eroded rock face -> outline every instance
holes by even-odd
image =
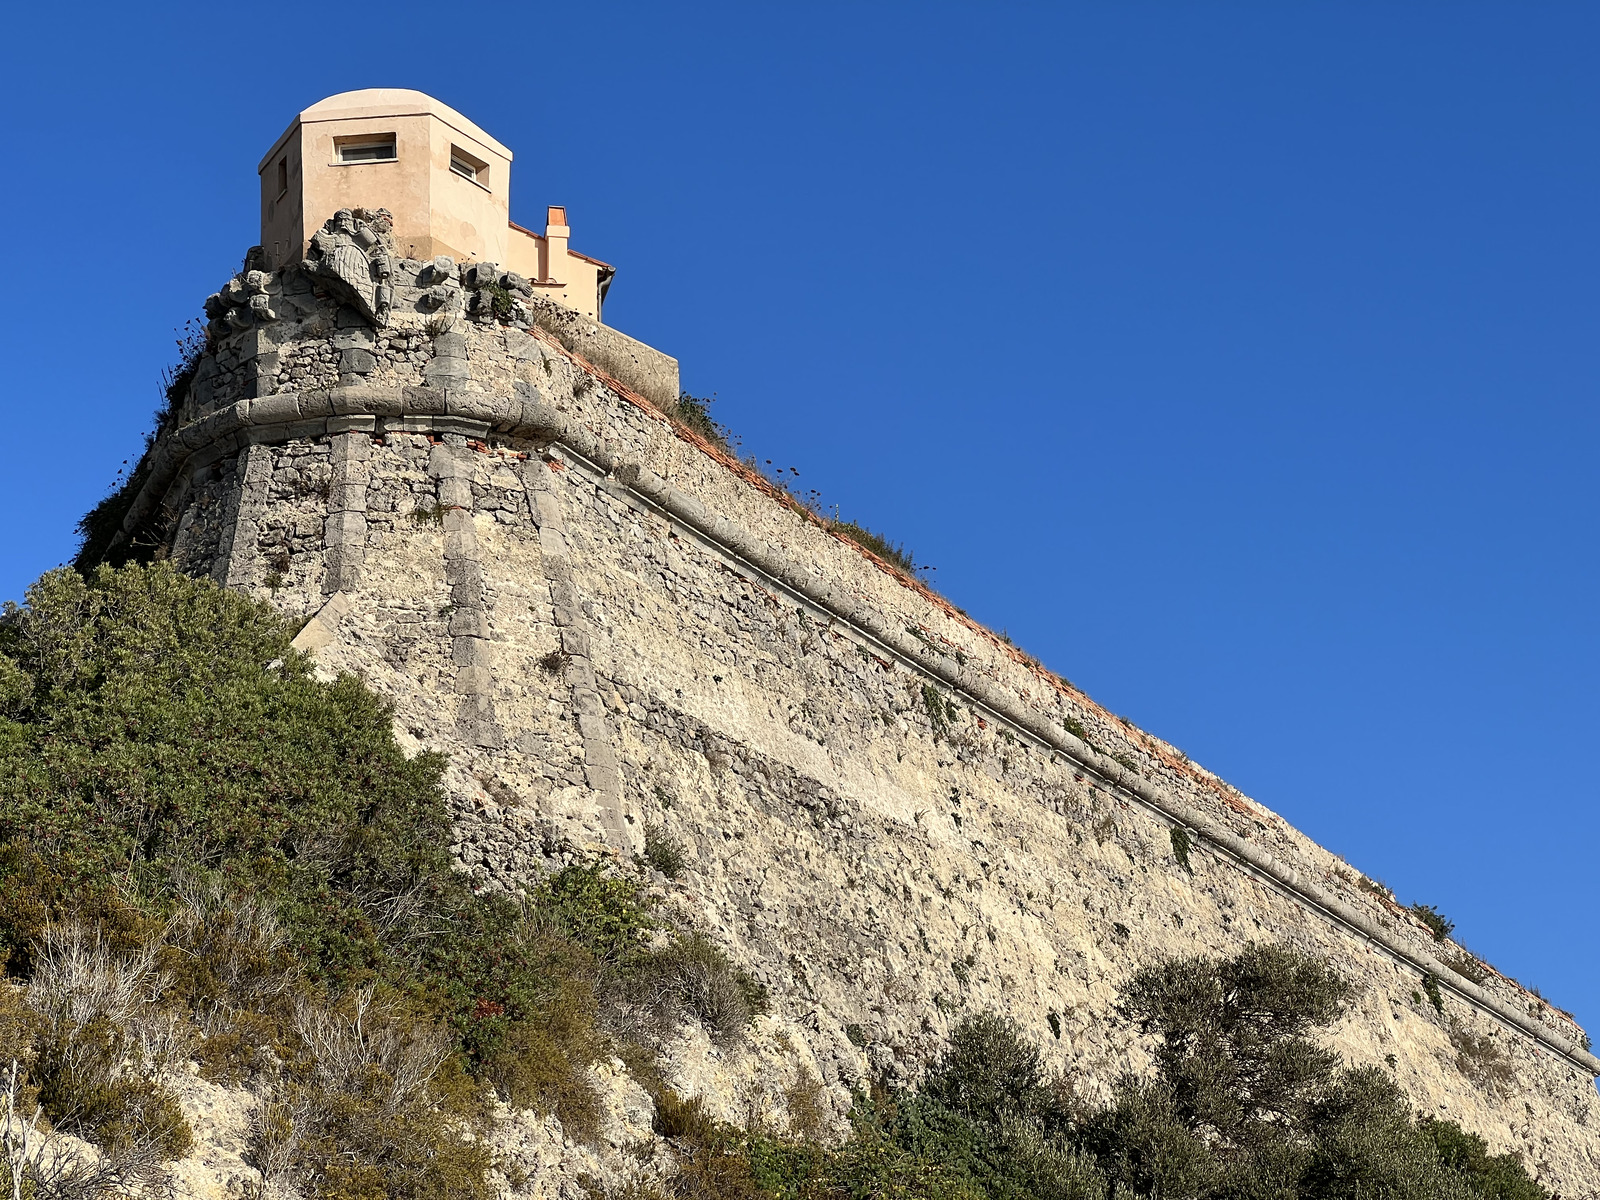
[[[668,1054],[668,1081],[727,1119],[784,1122],[785,1090],[814,1072],[840,1121],[852,1086],[872,1075],[913,1081],[962,1014],[989,1009],[1014,1016],[1090,1099],[1104,1099],[1118,1073],[1147,1067],[1146,1049],[1112,1014],[1118,988],[1135,968],[1165,954],[1232,954],[1250,941],[1275,940],[1332,958],[1361,990],[1330,1042],[1350,1062],[1390,1069],[1421,1110],[1443,1115],[1524,1156],[1550,1186],[1570,1197],[1600,1190],[1595,1086],[1572,1022],[1492,972],[1475,992],[1443,975],[1443,1013],[1423,998],[1418,964],[1454,954],[1390,901],[1359,888],[1360,874],[1159,740],[1115,718],[928,593],[907,583],[673,429],[647,404],[521,319],[514,282],[490,267],[391,260],[385,275],[353,233],[336,221],[319,264],[259,278],[247,271],[215,305],[212,349],[150,463],[148,494],[129,510],[128,535],[157,541],[180,564],[312,620],[301,639],[328,671],[353,670],[395,703],[401,742],[449,754],[457,865],[484,887],[517,889],[575,851],[634,856],[650,823],[688,846],[688,870],[656,883],[670,912],[711,937],[771,990],[772,1010],[741,1044],[723,1049],[687,1028]],[[649,1142],[648,1102],[618,1064],[598,1064],[613,1122],[602,1147],[573,1147],[551,1123],[518,1116],[503,1128],[536,1196],[576,1195],[579,1175],[622,1181],[642,1160],[622,1147]],[[1176,798],[1194,818],[1283,866],[1271,879],[1198,834],[1185,854],[1140,788]],[[1488,1037],[1515,1071],[1511,1082],[1473,1081],[1463,1036]],[[1315,890],[1363,914],[1364,934],[1307,901]],[[982,701],[1003,694],[1015,720]],[[1120,763],[1120,776],[1084,765]]]

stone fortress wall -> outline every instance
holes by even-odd
[[[1009,1013],[1094,1094],[1148,1061],[1138,1040],[1111,1017],[1118,986],[1157,955],[1234,952],[1251,940],[1283,942],[1331,957],[1361,990],[1331,1042],[1351,1062],[1385,1065],[1418,1104],[1516,1150],[1565,1196],[1600,1194],[1600,1066],[1572,1020],[1431,934],[1393,901],[1362,888],[1359,873],[1166,744],[1105,711],[950,606],[822,527],[751,472],[671,425],[641,393],[538,324],[536,305],[491,264],[390,262],[390,305],[379,315],[314,265],[244,273],[208,304],[214,340],[190,388],[139,470],[121,536],[309,620],[299,640],[327,669],[354,671],[395,702],[401,742],[447,752],[458,865],[486,886],[514,887],[552,864],[563,842],[630,856],[655,822],[689,845],[690,867],[680,881],[657,880],[668,901],[770,987],[775,1015],[744,1056],[700,1045],[674,1065],[678,1084],[732,1116],[802,1061],[816,1067],[843,1112],[849,1086],[873,1072],[912,1080],[964,1012]],[[1463,1049],[1483,1038],[1502,1070]],[[1444,1011],[1422,997],[1432,976]]]

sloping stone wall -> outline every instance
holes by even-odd
[[[355,671],[395,702],[402,743],[449,754],[458,865],[486,887],[517,888],[573,846],[632,856],[651,823],[691,848],[684,878],[657,881],[669,906],[716,939],[771,988],[775,1013],[742,1052],[686,1041],[674,1078],[730,1117],[770,1103],[801,1064],[821,1072],[842,1114],[848,1088],[872,1071],[912,1079],[962,1013],[990,1009],[1014,1015],[1093,1097],[1148,1059],[1111,1010],[1120,983],[1158,955],[1233,952],[1252,940],[1285,942],[1332,958],[1361,988],[1356,1005],[1331,1038],[1348,1061],[1383,1065],[1421,1105],[1516,1150],[1568,1196],[1600,1188],[1594,1063],[1572,1021],[1492,972],[1477,985],[1438,965],[1454,953],[1391,902],[1362,889],[1356,871],[1159,740],[1111,716],[933,595],[899,577],[664,421],[643,399],[533,326],[430,316],[420,301],[430,266],[399,263],[391,324],[366,336],[375,353],[337,383],[283,363],[334,363],[346,311],[290,272],[260,282],[281,315],[272,325],[218,338],[194,392],[159,440],[125,526],[131,540],[160,541],[179,563],[313,619],[302,638],[326,669]],[[1466,1033],[1486,1037],[1513,1070],[1509,1080],[1486,1077],[1457,1051]],[[1443,1012],[1422,998],[1424,970],[1443,984]],[[1193,835],[1187,866],[1178,860],[1175,826]],[[265,352],[279,365],[272,377],[245,369]]]

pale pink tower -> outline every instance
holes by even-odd
[[[375,88],[339,93],[301,111],[260,162],[261,244],[270,270],[302,260],[321,224],[339,210],[384,209],[391,215],[396,253],[421,261],[445,255],[458,262],[493,262],[528,279],[537,294],[593,320],[601,320],[604,297],[615,272],[611,265],[569,249],[570,228],[564,206],[549,206],[544,236],[509,221],[511,151],[460,113],[426,94],[410,89]]]

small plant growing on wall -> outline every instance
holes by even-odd
[[[484,287],[480,294],[480,302],[494,319],[503,323],[511,320],[516,314],[515,301],[510,291],[497,282]]]
[[[1436,941],[1443,942],[1448,938],[1455,927],[1454,923],[1432,906],[1413,903],[1408,910],[1429,929]]]
[[[1475,1034],[1453,1020],[1449,1034],[1451,1044],[1457,1053],[1456,1064],[1458,1069],[1475,1084],[1491,1094],[1506,1088],[1515,1080],[1514,1068],[1492,1036]]]
[[[1463,950],[1445,960],[1445,964],[1456,974],[1474,984],[1481,984],[1488,979],[1490,972],[1483,962],[1469,952]]]
[[[716,401],[715,393],[709,397],[696,397],[681,391],[678,400],[667,412],[668,417],[680,426],[689,430],[720,448],[730,449],[729,432],[711,416],[711,407]]]
[[[856,522],[836,520],[829,522],[829,528],[873,553],[904,575],[918,577],[930,568],[916,562],[913,554],[900,543],[896,543]]]
[[[1430,973],[1424,976],[1422,983],[1423,991],[1431,1004],[1440,1014],[1444,1014],[1444,1005],[1437,978]]]
[[[1178,862],[1186,872],[1193,874],[1189,856],[1192,843],[1189,833],[1181,827],[1175,826],[1169,830],[1173,853]]]
[[[682,842],[670,835],[661,824],[651,823],[645,826],[645,842],[643,858],[651,867],[671,879],[676,879],[687,865],[687,855]]]
[[[951,721],[955,714],[955,706],[947,702],[932,684],[923,684],[922,695],[925,709],[929,718],[935,740],[941,740],[948,735]]]
[[[1374,896],[1383,901],[1389,901],[1393,899],[1393,893],[1387,886],[1380,882],[1364,876],[1357,880],[1357,888],[1362,891]]]

